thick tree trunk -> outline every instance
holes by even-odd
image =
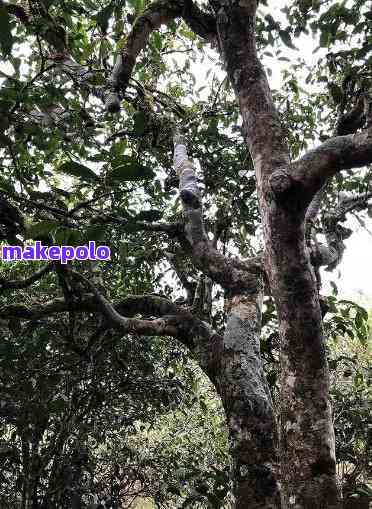
[[[266,266],[277,307],[280,326],[281,346],[281,366],[282,370],[281,385],[282,396],[281,401],[281,443],[282,475],[288,508],[321,509],[339,508],[338,493],[336,479],[335,443],[329,395],[329,376],[316,279],[305,247],[303,219],[298,213],[284,210],[282,205],[266,204]]]
[[[329,380],[317,287],[304,240],[304,223],[306,207],[313,197],[306,193],[300,181],[292,178],[290,171],[290,161],[288,149],[278,115],[274,106],[264,70],[257,56],[255,36],[255,14],[257,6],[256,0],[245,0],[226,4],[225,13],[220,12],[218,24],[220,46],[229,77],[239,101],[247,142],[255,167],[266,248],[265,257],[265,267],[277,307],[281,340],[282,384],[281,423],[281,474],[284,496],[284,507],[294,509],[335,509],[340,507],[335,472],[335,448],[329,397]]]
[[[225,333],[222,342],[213,354],[212,363],[213,370],[209,369],[209,375],[214,381],[226,413],[233,467],[233,475],[235,502],[236,509],[279,509],[281,505],[278,477],[278,443],[275,417],[270,393],[263,371],[260,352],[261,310],[262,294],[249,295],[237,295],[227,301],[228,319]]]

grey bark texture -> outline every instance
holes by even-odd
[[[204,348],[200,349],[197,357],[200,364],[214,384],[224,406],[229,434],[231,455],[233,463],[233,484],[236,509],[279,509],[281,505],[280,487],[278,479],[278,444],[277,427],[269,388],[264,374],[260,352],[261,317],[263,293],[263,278],[256,272],[250,272],[243,264],[237,276],[240,288],[231,281],[226,285],[226,272],[231,273],[230,263],[219,254],[220,266],[219,282],[226,288],[225,305],[227,321],[224,335],[213,342],[204,343]],[[188,239],[193,249],[194,261],[199,258],[199,250],[194,247],[203,243],[207,261],[212,266],[218,253],[205,234],[202,212],[201,197],[194,168],[188,157],[185,140],[178,132],[174,138],[174,164],[179,177],[180,194],[183,205],[186,223],[185,228]],[[215,277],[216,268],[211,275]]]
[[[257,508],[281,508],[280,486],[278,476],[279,468],[277,428],[271,395],[263,370],[260,351],[262,289],[252,294],[238,295],[226,300],[228,315],[222,347],[219,373],[216,386],[224,405],[230,437],[230,445],[233,464],[233,475],[236,509]]]

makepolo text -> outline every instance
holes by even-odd
[[[60,246],[55,245],[51,246],[43,246],[40,241],[36,241],[34,245],[28,245],[23,248],[19,246],[2,246],[0,250],[0,257],[3,261],[26,260],[36,260],[55,261],[60,260],[62,264],[66,264],[71,260],[77,260],[81,261],[88,260],[95,260],[106,261],[111,259],[111,252],[108,246],[96,246],[95,241],[89,241],[88,245],[84,245],[75,247],[66,245]]]

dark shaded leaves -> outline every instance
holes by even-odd
[[[85,181],[100,181],[99,177],[89,168],[81,164],[71,161],[61,165],[58,169],[59,171],[67,174],[72,176],[80,178]]]
[[[2,53],[6,55],[10,54],[12,47],[13,42],[13,38],[11,33],[10,20],[9,15],[6,9],[3,5],[0,5],[0,42]]]
[[[150,179],[154,177],[154,172],[149,168],[144,166],[136,160],[128,156],[122,156],[116,160],[113,168],[108,175],[108,180],[119,181],[143,180]]]

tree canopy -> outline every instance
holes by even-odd
[[[25,246],[39,240],[45,245],[81,246],[91,241],[111,247],[111,261],[56,262],[0,261],[0,506],[6,508],[129,508],[147,499],[162,508],[337,508],[336,501],[318,505],[302,489],[291,486],[296,473],[284,470],[294,457],[299,468],[318,426],[330,430],[334,420],[337,465],[331,466],[332,445],[304,469],[312,479],[336,474],[345,509],[371,498],[370,470],[371,422],[371,339],[368,307],[342,299],[335,284],[329,296],[321,288],[323,270],[336,270],[352,232],[348,219],[352,214],[364,228],[372,216],[371,129],[372,13],[369,1],[296,0],[278,5],[269,1],[116,0],[0,1],[0,240],[2,245]],[[295,456],[290,451],[291,413],[300,415],[298,429],[310,442],[293,437]],[[305,330],[303,343],[286,333],[286,321]],[[291,392],[301,364],[307,368],[310,379]],[[325,395],[324,408],[310,417],[311,399]],[[334,412],[326,412],[329,374]],[[279,460],[288,492],[280,495]],[[312,392],[317,375],[325,394]],[[288,310],[302,304],[302,311],[290,316]],[[311,433],[300,426],[311,421]],[[305,336],[314,330],[314,342]]]

